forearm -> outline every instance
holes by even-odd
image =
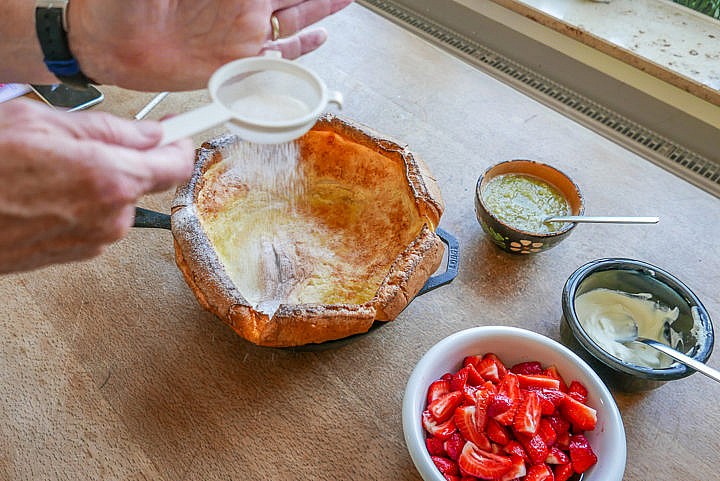
[[[31,0],[4,0],[0,17],[0,82],[38,83],[42,84],[57,83],[57,79],[48,70],[43,62],[43,54],[35,30],[35,2]]]

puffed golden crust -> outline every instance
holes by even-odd
[[[177,265],[201,305],[232,327],[240,336],[259,346],[286,347],[325,342],[367,332],[375,320],[392,321],[407,305],[441,263],[444,250],[440,238],[434,233],[444,208],[439,189],[423,161],[406,147],[362,125],[329,114],[319,119],[310,132],[298,140],[300,157],[308,183],[307,197],[312,199],[296,222],[315,223],[314,234],[328,228],[334,250],[328,260],[305,239],[296,239],[275,250],[274,255],[296,265],[278,306],[273,310],[260,309],[253,295],[244,294],[237,276],[236,251],[230,256],[218,233],[228,232],[227,218],[242,219],[241,210],[228,217],[233,202],[242,198],[248,186],[218,183],[215,173],[232,154],[238,140],[230,135],[206,143],[197,151],[195,169],[190,181],[178,188],[172,211],[172,227]],[[328,276],[312,278],[314,269]]]

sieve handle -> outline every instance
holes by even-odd
[[[162,121],[163,135],[160,145],[165,145],[204,131],[230,120],[231,116],[227,110],[214,102],[204,106],[188,112],[183,113]]]

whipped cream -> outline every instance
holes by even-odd
[[[667,331],[673,337],[678,334],[664,326],[672,324],[678,317],[679,311],[678,307],[671,308],[651,299],[652,295],[648,293],[632,294],[621,291],[599,288],[582,294],[575,299],[575,308],[580,324],[591,339],[610,354],[626,362],[641,366],[653,368],[667,368],[675,361],[652,347],[639,343],[620,344],[616,339],[629,336],[634,333],[633,324],[638,325],[638,336],[655,340],[670,345],[665,334]]]

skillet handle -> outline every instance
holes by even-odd
[[[133,227],[144,228],[157,228],[171,230],[171,219],[170,215],[146,209],[140,207],[136,207],[135,214],[135,219]]]
[[[422,295],[436,288],[452,282],[458,274],[459,252],[459,242],[455,237],[443,229],[438,227],[435,232],[447,246],[447,257],[446,270],[442,273],[429,278],[416,296]]]

